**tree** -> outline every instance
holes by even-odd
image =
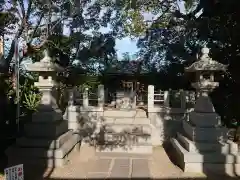
[[[66,0],[62,1],[56,0],[50,1],[46,0],[42,1],[34,0],[9,0],[5,2],[3,10],[14,16],[19,22],[11,20],[8,24],[4,24],[4,34],[13,37],[12,39],[20,38],[25,44],[23,57],[35,56],[43,46],[53,47],[56,45],[55,54],[56,52],[58,55],[61,50],[64,53],[68,52],[69,56],[74,54],[74,57],[70,57],[73,59],[79,59],[82,54],[84,59],[90,52],[88,47],[91,43],[91,52],[92,56],[103,56],[103,51],[110,50],[113,52],[114,42],[110,37],[105,37],[108,35],[100,36],[93,36],[85,34],[86,31],[93,29],[96,31],[100,28],[101,19],[95,18],[99,15],[101,8],[96,6],[87,7],[91,4],[87,1],[81,1],[81,5],[78,1],[70,1]],[[56,39],[67,39],[66,37],[62,36],[64,28],[64,26],[69,27],[71,32],[70,37],[68,40],[68,49],[64,49],[56,44]],[[14,53],[14,41],[10,41],[10,49],[6,61],[7,68],[9,67]],[[87,8],[86,16],[82,9]],[[69,51],[71,49],[77,50],[74,53]],[[87,46],[81,47],[83,43],[87,43]],[[101,38],[101,45],[97,44]],[[92,16],[87,16],[96,13],[96,15]],[[97,49],[96,45],[100,45]],[[58,53],[56,51],[58,49]]]

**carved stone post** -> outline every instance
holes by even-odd
[[[186,93],[182,88],[180,91],[181,105],[181,109],[185,110],[186,108]]]
[[[98,84],[98,106],[101,108],[105,107],[104,106],[105,99],[104,95],[105,97],[104,89],[104,85],[100,84],[99,86]]]
[[[169,91],[164,91],[164,105],[165,107],[169,107],[170,106],[169,103]]]
[[[85,88],[83,94],[83,107],[85,108],[89,106],[88,92],[88,88]]]
[[[148,88],[148,112],[150,112],[154,107],[154,86],[153,85],[149,85]]]
[[[74,89],[72,88],[68,88],[68,106],[70,106],[74,105]]]

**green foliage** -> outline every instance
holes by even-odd
[[[24,94],[24,97],[23,104],[26,109],[30,111],[37,111],[37,107],[39,106],[41,99],[41,95],[33,92],[34,91],[30,91],[29,94]]]
[[[79,82],[78,88],[82,93],[87,87],[90,90],[96,90],[98,85],[100,84],[100,82],[97,76],[85,75],[87,76],[81,76],[82,80],[81,78],[81,82]]]
[[[34,80],[26,77],[22,77],[23,84],[20,87],[20,104],[24,105],[23,106],[23,114],[25,114],[29,112],[28,111],[32,112],[36,111],[41,99],[41,95],[36,86],[34,86]],[[27,112],[24,112],[24,108],[27,111]]]

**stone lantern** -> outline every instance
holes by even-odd
[[[47,50],[44,51],[44,58],[40,62],[36,62],[26,67],[29,72],[37,72],[39,75],[38,81],[34,83],[39,89],[42,94],[41,101],[37,111],[33,114],[31,122],[27,123],[24,127],[24,131],[26,136],[20,138],[16,140],[16,145],[13,146],[7,149],[6,154],[8,155],[9,163],[12,164],[17,164],[17,162],[25,165],[29,163],[34,164],[43,164],[48,167],[59,166],[63,166],[68,160],[69,154],[73,148],[80,140],[78,135],[68,128],[68,121],[64,120],[62,113],[57,104],[56,97],[56,90],[57,84],[55,80],[56,76],[56,73],[62,71],[63,68],[53,63],[49,55]]]
[[[196,89],[199,94],[199,96],[195,104],[194,111],[189,113],[189,120],[184,120],[182,123],[183,129],[183,133],[177,133],[177,138],[172,138],[171,143],[178,157],[177,162],[185,172],[191,172],[206,173],[209,171],[223,172],[231,175],[235,173],[240,173],[240,157],[238,153],[238,148],[237,144],[227,139],[227,128],[222,126],[220,116],[216,112],[209,96],[210,92],[220,84],[214,81],[214,73],[226,70],[227,66],[212,60],[209,56],[209,49],[205,47],[201,51],[202,54],[198,60],[184,70],[187,72],[195,73],[196,77],[196,82],[192,83],[192,86]],[[235,170],[238,169],[238,172]]]

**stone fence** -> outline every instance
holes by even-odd
[[[78,88],[73,88],[73,90],[70,90],[70,96],[74,105],[79,105],[86,108],[86,107],[93,106],[101,106],[101,108],[104,104],[104,85],[99,85],[97,91],[91,90],[93,89],[85,88],[81,90],[77,89]]]
[[[193,107],[195,100],[195,92],[193,91],[185,91],[181,89],[179,90],[167,90],[169,91],[155,90],[155,89],[153,85],[149,85],[148,87],[147,96],[147,108],[148,112],[157,112],[160,110],[158,109],[166,108],[175,109],[173,110],[182,112],[186,110]],[[74,89],[70,91],[70,98],[70,102],[75,105],[79,105],[86,108],[87,107],[92,106],[99,107],[103,107],[105,103],[105,96],[104,85],[100,84],[97,89],[97,91],[93,91],[86,88],[81,91],[75,88]]]
[[[148,112],[157,112],[164,107],[164,108],[168,108],[173,109],[177,111],[184,111],[187,109],[192,108],[195,102],[196,95],[194,91],[185,91],[182,89],[178,90],[174,90],[162,91],[163,90],[155,91],[155,90],[153,85],[149,85],[148,88],[148,101],[147,105],[148,109]]]

